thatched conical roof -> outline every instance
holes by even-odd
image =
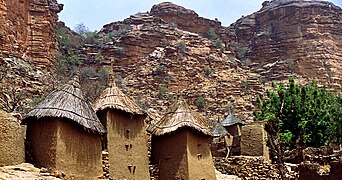
[[[73,121],[82,126],[86,130],[93,133],[97,133],[101,134],[105,133],[105,129],[97,117],[95,112],[92,107],[85,99],[79,85],[78,75],[77,75],[66,84],[48,94],[46,98],[36,106],[33,110],[29,112],[23,120],[23,123],[27,123],[27,121],[35,120],[46,117],[66,118],[67,119]]]
[[[235,117],[232,112],[229,112],[229,114],[221,123],[222,126],[227,127],[237,124],[244,125],[244,123]]]
[[[110,70],[109,78],[109,87],[105,89],[99,99],[95,102],[94,107],[95,111],[97,112],[108,108],[110,109],[114,109],[119,110],[135,115],[146,115],[146,114],[131,98],[126,95],[116,86],[114,78],[114,74],[112,70]]]
[[[150,125],[147,130],[153,134],[157,136],[158,136],[173,132],[180,128],[185,127],[189,127],[194,129],[205,135],[209,135],[210,136],[212,135],[210,131],[210,129],[205,119],[199,114],[191,110],[188,105],[182,97],[180,97],[177,102],[172,105],[164,116],[154,125]]]
[[[211,130],[213,131],[211,131],[214,137],[219,137],[228,133],[228,131],[224,128],[220,122],[217,122],[217,123],[213,129]]]

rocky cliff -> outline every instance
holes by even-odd
[[[148,110],[157,118],[173,102],[176,95],[182,95],[210,121],[215,121],[226,116],[228,108],[234,107],[239,118],[246,121],[252,120],[252,113],[256,97],[263,94],[269,83],[274,80],[279,81],[284,80],[291,76],[295,76],[302,84],[316,78],[323,84],[339,89],[341,76],[340,72],[341,46],[341,9],[329,2],[321,1],[277,0],[263,3],[263,8],[257,12],[238,20],[229,27],[223,27],[219,21],[203,18],[193,11],[172,3],[161,3],[153,6],[150,12],[135,14],[121,21],[104,25],[99,34],[102,43],[85,45],[77,51],[83,61],[88,61],[99,55],[104,56],[104,60],[99,64],[110,65],[110,60],[115,59],[114,68],[118,80],[124,90],[135,99],[143,107]],[[202,97],[205,102],[198,102]],[[213,34],[217,39],[212,39]]]
[[[55,37],[54,28],[58,19],[57,13],[63,9],[62,5],[58,4],[56,0],[0,0],[0,52],[3,57],[7,57],[14,56],[22,58],[36,66],[47,67],[51,67],[52,63],[54,62],[52,57],[57,49]]]
[[[341,52],[342,46],[342,9],[330,2],[315,0],[311,1],[301,0],[275,0],[273,1],[265,1],[262,8],[259,11],[240,19],[230,27],[235,32],[237,39],[237,49],[241,54],[241,58],[250,60],[250,65],[251,71],[259,74],[264,78],[270,80],[280,80],[286,78],[291,75],[305,78],[306,79],[317,79],[322,82],[326,82],[335,87],[341,88],[342,56]]]
[[[172,3],[161,3],[153,6],[149,12],[132,15],[124,20],[104,25],[100,32],[95,35],[97,39],[74,46],[62,47],[65,61],[69,55],[73,56],[73,65],[89,72],[84,72],[90,81],[96,84],[98,78],[95,71],[109,64],[114,59],[113,67],[119,84],[121,88],[154,116],[158,118],[173,101],[177,95],[183,95],[193,107],[198,110],[211,121],[224,118],[227,114],[227,109],[234,107],[239,118],[246,121],[253,120],[252,114],[256,97],[263,94],[271,80],[281,81],[290,76],[294,76],[303,83],[316,78],[322,84],[341,89],[341,13],[341,9],[329,2],[324,1],[286,0],[276,0],[263,2],[263,8],[256,12],[238,20],[229,27],[223,27],[219,21],[203,18],[193,11]],[[34,95],[40,91],[33,91],[37,82],[45,86],[47,81],[43,80],[43,75],[36,68],[40,66],[47,67],[53,62],[50,58],[55,47],[54,38],[51,33],[61,6],[54,1],[17,1],[10,1],[2,0],[2,32],[10,35],[2,36],[3,54],[7,56],[16,53],[24,57],[25,67],[31,62],[33,71],[31,75],[36,79],[26,81]],[[64,28],[63,32],[69,37],[74,36],[68,28]],[[18,13],[26,11],[12,11],[15,8],[29,9],[28,13]],[[8,65],[18,59],[5,59]],[[5,22],[14,24],[8,27]],[[42,43],[42,39],[48,39]]]
[[[245,120],[251,120],[254,98],[263,91],[257,74],[250,73],[247,69],[242,68],[241,62],[235,58],[233,53],[225,48],[222,41],[222,47],[217,47],[213,41],[205,36],[210,28],[215,29],[215,23],[218,29],[223,29],[218,22],[202,18],[192,11],[171,3],[162,3],[152,7],[151,12],[135,14],[122,21],[109,24],[104,26],[100,33],[101,40],[111,37],[109,41],[100,45],[87,45],[77,54],[82,54],[81,59],[91,59],[96,53],[105,56],[103,63],[109,65],[111,59],[115,59],[114,68],[117,77],[120,81],[122,88],[152,115],[157,119],[175,99],[177,95],[183,95],[196,110],[196,108],[212,122],[224,118],[227,114],[227,109],[234,106],[239,117]],[[178,17],[169,20],[164,17],[168,12],[170,17],[178,13]],[[202,97],[204,102],[199,102]]]
[[[51,83],[52,75],[51,71],[55,60],[55,53],[59,50],[55,35],[55,27],[58,20],[57,13],[61,11],[63,6],[58,4],[56,0],[0,0],[0,88],[0,107],[9,112],[18,112],[23,114],[30,106],[33,102],[38,100],[37,98],[43,96],[47,90],[52,88],[53,84]]]

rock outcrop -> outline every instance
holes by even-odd
[[[110,64],[109,60],[115,58],[114,70],[119,78],[124,80],[122,86],[125,92],[136,99],[138,103],[146,109],[151,110],[151,114],[158,118],[174,100],[177,95],[181,95],[188,100],[195,110],[197,108],[211,121],[215,121],[219,118],[221,119],[227,116],[227,105],[232,104],[235,108],[240,118],[244,120],[251,120],[251,114],[253,107],[254,98],[262,90],[257,74],[251,74],[245,69],[239,67],[241,63],[228,51],[215,47],[212,41],[198,34],[180,29],[169,23],[158,22],[155,17],[140,14],[128,18],[121,22],[106,25],[101,31],[102,38],[107,34],[117,34],[119,27],[126,27],[126,31],[116,39],[101,46],[88,46],[84,47],[82,59],[89,59],[94,54],[101,53],[107,60],[102,64]],[[199,97],[203,97],[206,105],[202,108],[196,106],[196,102]],[[127,24],[124,22],[147,22],[142,24]],[[118,53],[117,48],[124,48],[124,52]]]
[[[80,52],[83,60],[89,59],[96,54],[102,54],[106,60],[102,64],[110,64],[109,60],[115,58],[114,68],[118,77],[124,80],[123,88],[146,108],[151,109],[154,114],[162,113],[171,102],[174,96],[181,93],[196,108],[197,97],[205,97],[205,108],[199,109],[204,116],[213,121],[226,116],[227,106],[234,106],[240,119],[245,120],[251,120],[256,97],[263,94],[264,88],[273,80],[284,80],[291,76],[295,76],[302,83],[315,79],[339,89],[340,74],[341,44],[341,32],[337,30],[341,25],[341,9],[331,3],[322,1],[276,0],[278,1],[265,2],[261,10],[253,14],[240,19],[229,27],[222,27],[219,22],[200,17],[192,10],[170,3],[161,3],[153,6],[150,12],[135,14],[124,20],[105,25],[100,32],[100,37],[115,36],[109,41],[99,46],[95,45],[86,45]],[[211,27],[223,41],[223,48],[218,48],[206,35]]]
[[[36,66],[45,67],[51,67],[53,60],[53,55],[58,48],[56,48],[56,44],[54,28],[58,19],[57,13],[59,13],[63,8],[62,4],[58,4],[56,0],[0,0],[0,53],[1,57],[8,57],[13,56],[22,58]]]
[[[290,75],[310,79],[316,79],[320,81],[334,86],[340,88],[342,65],[342,56],[341,52],[342,48],[342,9],[330,2],[317,0],[310,1],[302,0],[274,0],[264,2],[262,7],[259,11],[240,19],[229,28],[234,29],[237,39],[238,47],[235,48],[242,53],[244,53],[242,58],[251,60],[250,66],[252,71],[259,74],[264,78],[268,80],[280,80],[285,79]]]
[[[213,28],[217,33],[220,28],[221,28],[221,24],[222,23],[217,20],[212,20],[201,17],[194,11],[172,3],[168,2],[164,2],[153,6],[150,12],[153,15],[162,19],[164,22],[172,24],[183,30],[196,33],[203,35],[208,32],[209,28]]]

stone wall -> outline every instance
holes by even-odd
[[[334,152],[332,147],[322,147],[320,148],[307,148],[303,151],[304,155],[304,162],[301,163],[298,168],[299,172],[299,179],[322,179],[324,180],[329,179],[333,180],[334,179],[342,179],[342,150],[336,151]]]
[[[279,171],[277,170],[276,165],[272,164],[264,158],[263,157],[253,156],[248,157],[246,156],[236,156],[238,157],[224,158],[217,158],[219,157],[214,158],[214,161],[216,169],[222,173],[225,174],[237,175],[243,179],[280,179]],[[295,171],[294,172],[295,168],[293,168],[293,171],[289,165],[288,167],[291,171],[289,172],[288,177],[292,179],[293,179],[299,176],[298,175]]]

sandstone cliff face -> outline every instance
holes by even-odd
[[[54,33],[54,28],[58,19],[57,13],[61,11],[63,7],[62,5],[58,4],[56,0],[0,0],[0,50],[2,57],[16,56],[22,58],[36,66],[45,67],[50,67],[53,62],[52,56],[57,49]]]
[[[264,3],[264,7],[260,11],[240,19],[230,27],[222,27],[219,22],[200,17],[193,11],[171,3],[163,3],[153,6],[150,12],[135,14],[124,20],[105,25],[99,34],[101,43],[95,44],[86,44],[73,50],[80,60],[81,67],[90,66],[100,69],[102,65],[111,65],[110,59],[115,59],[114,70],[120,85],[124,91],[157,118],[173,102],[176,95],[183,95],[195,109],[199,96],[204,98],[204,108],[197,108],[208,120],[215,121],[227,115],[227,106],[235,107],[237,116],[242,120],[253,120],[252,113],[256,96],[264,94],[264,88],[270,80],[283,80],[292,75],[297,77],[301,82],[313,79],[317,79],[338,87],[341,77],[341,9],[327,2],[319,1],[278,0]],[[2,42],[3,54],[8,56],[15,52],[32,61],[33,67],[29,71],[32,78],[24,82],[32,94],[38,94],[37,85],[48,87],[47,80],[53,78],[48,74],[44,80],[42,73],[36,69],[40,66],[48,66],[51,62],[49,58],[55,45],[53,40],[41,41],[46,38],[52,38],[50,28],[54,26],[56,15],[60,8],[57,4],[51,5],[52,1],[48,1],[46,5],[28,3],[28,1],[16,1],[2,0],[0,8],[3,9],[0,21],[1,32],[9,34]],[[207,38],[206,34],[211,27],[223,42],[223,48],[218,48],[213,41]],[[18,8],[31,9],[27,15],[23,13],[15,14],[22,11],[11,11],[12,6]],[[7,58],[4,62],[9,66],[16,68],[11,64],[19,60]],[[11,77],[24,77],[18,69]],[[94,60],[97,55],[102,55],[104,59],[100,62]],[[23,28],[15,23],[27,24],[28,29]],[[11,26],[5,26],[5,22],[15,24]],[[48,19],[44,13],[52,13]],[[28,61],[22,63],[29,66]],[[14,43],[10,43],[12,38]]]
[[[330,2],[314,0],[315,1],[293,0],[276,0],[269,2],[267,1],[263,3],[263,8],[257,12],[253,14],[240,19],[230,27],[235,31],[239,48],[243,47],[247,49],[246,57],[252,61],[251,68],[252,72],[258,73],[268,80],[281,80],[286,78],[291,75],[308,79],[317,79],[339,88],[342,69],[342,56],[341,52],[342,48],[342,9],[334,5]]]
[[[217,32],[220,27],[221,29],[221,23],[218,21],[211,20],[201,17],[199,17],[197,13],[194,11],[172,3],[168,2],[164,2],[153,6],[150,12],[153,16],[160,17],[165,22],[174,24],[180,29],[196,33],[203,35],[207,32],[209,28],[214,28]]]
[[[87,45],[82,48],[82,59],[89,59],[95,54],[100,53],[105,56],[105,60],[102,64],[110,64],[110,60],[114,58],[115,62],[113,67],[116,75],[119,79],[123,79],[122,84],[118,83],[123,89],[128,94],[134,99],[153,116],[158,119],[159,115],[163,114],[171,103],[173,103],[177,95],[183,95],[192,106],[196,110],[196,102],[199,97],[203,97],[205,101],[204,108],[198,110],[212,122],[222,119],[227,115],[227,107],[231,105],[235,107],[238,116],[244,120],[252,120],[251,114],[253,107],[254,98],[263,91],[257,74],[252,74],[246,69],[241,68],[241,64],[239,60],[234,58],[234,55],[229,51],[215,47],[212,41],[196,33],[183,30],[175,26],[171,23],[167,23],[163,20],[148,13],[141,13],[132,16],[122,21],[109,24],[104,26],[100,33],[103,38],[107,34],[121,34],[112,41],[108,42],[104,45],[97,46]],[[124,52],[119,53],[116,49],[123,48]]]
[[[197,97],[205,97],[205,107],[198,110],[212,122],[222,118],[227,115],[227,106],[231,105],[235,107],[237,115],[240,119],[248,121],[253,119],[252,113],[256,97],[264,93],[264,87],[272,80],[283,80],[290,76],[295,76],[302,83],[316,79],[338,88],[341,76],[340,52],[341,46],[341,9],[328,2],[318,1],[278,0],[264,3],[260,11],[240,19],[230,27],[222,27],[219,22],[201,18],[193,11],[171,3],[161,3],[153,6],[150,12],[133,15],[122,21],[105,25],[100,32],[101,38],[113,33],[117,36],[109,42],[100,46],[94,45],[85,45],[81,51],[83,59],[88,59],[95,54],[101,53],[106,59],[102,64],[110,65],[110,59],[115,58],[114,69],[123,89],[139,103],[157,117],[171,104],[177,94],[182,94],[196,110]],[[223,40],[224,48],[217,48],[212,41],[206,38],[206,34],[209,28],[213,28],[219,37]],[[184,51],[180,52],[180,44],[184,44]]]

